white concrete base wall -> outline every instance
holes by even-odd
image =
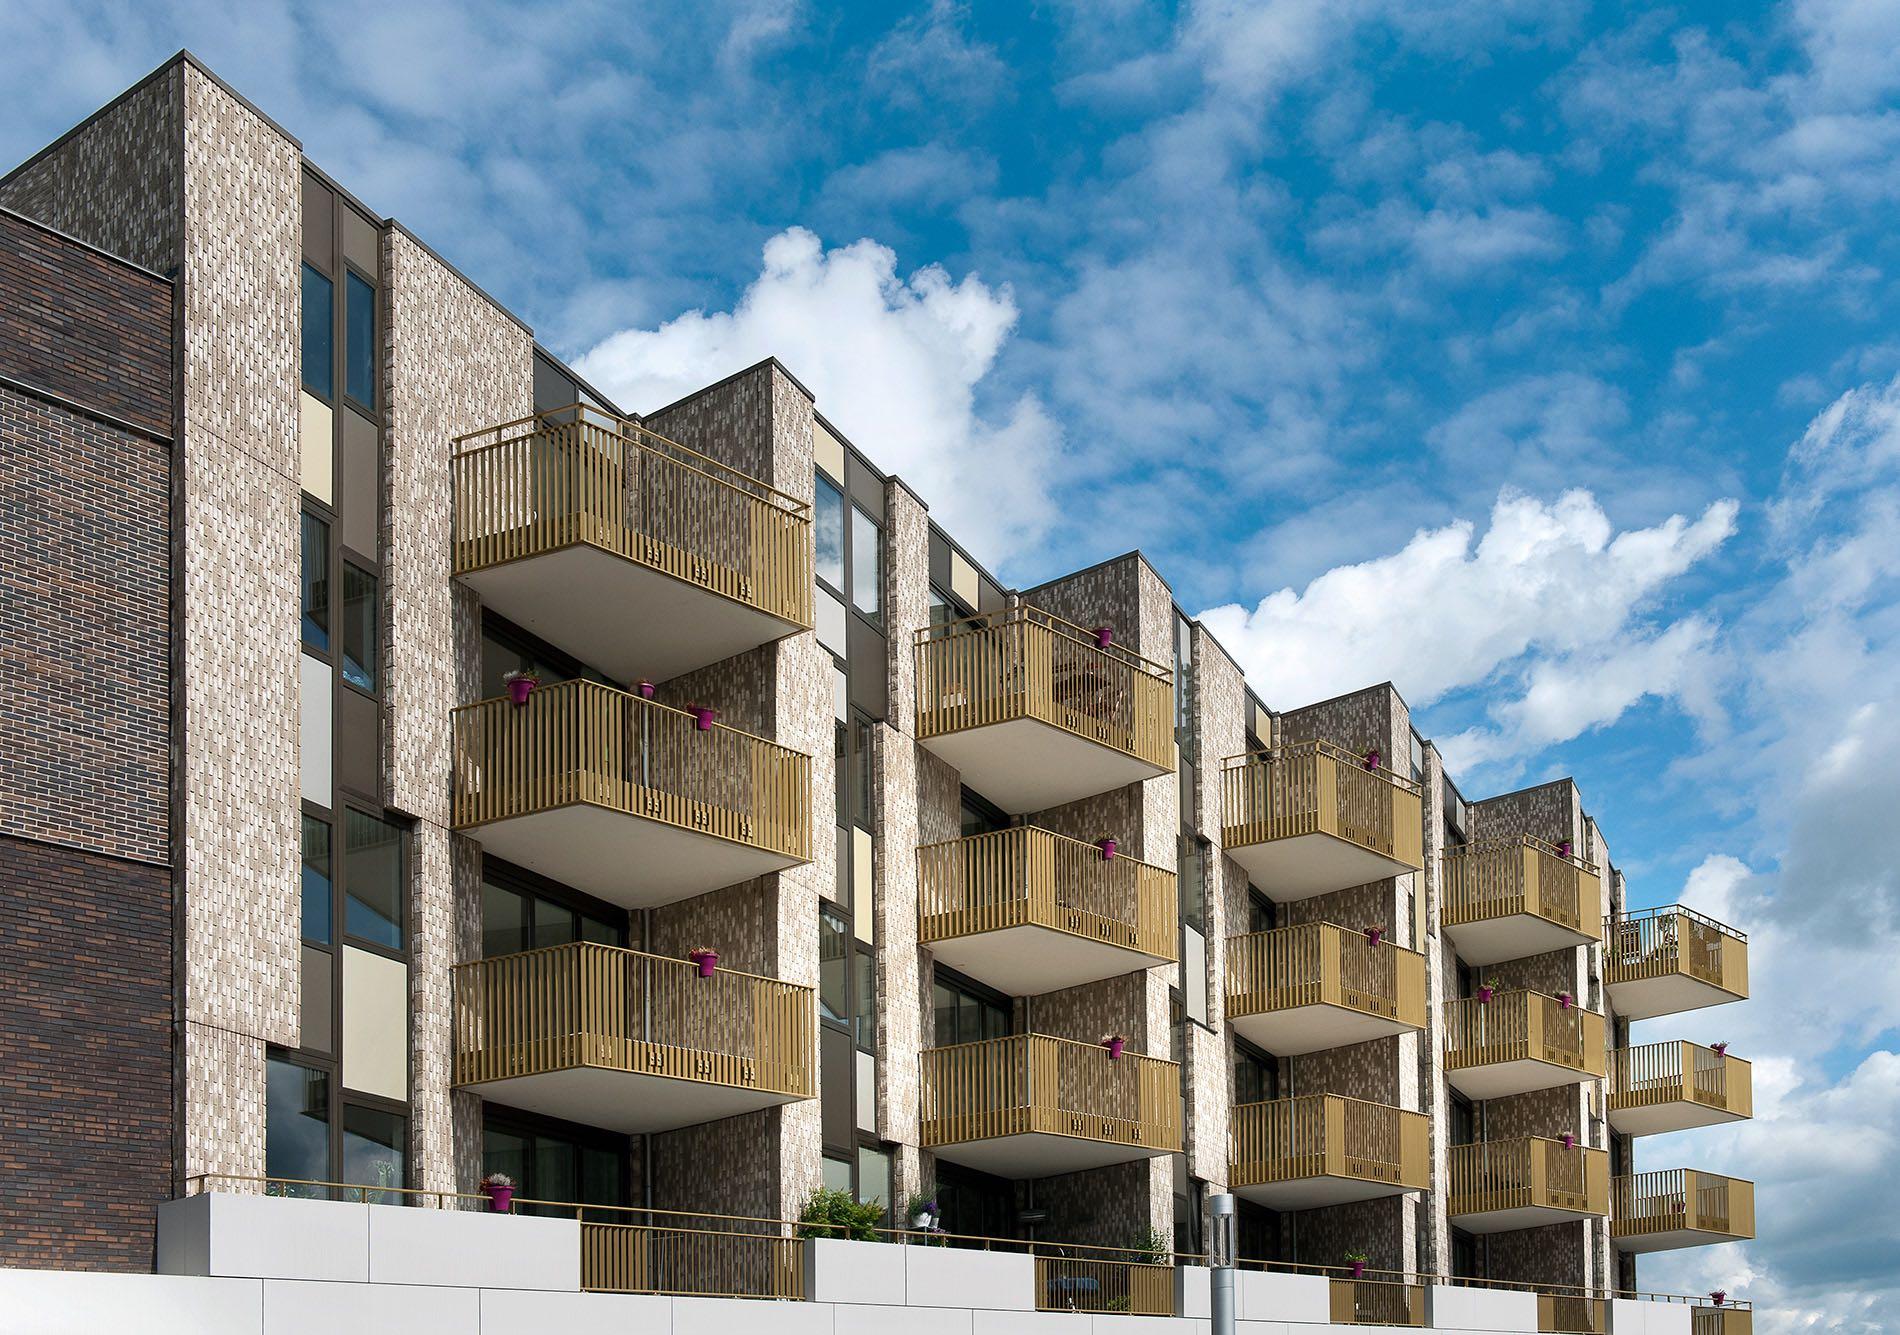
[[[1428,1292],[1428,1318],[1436,1328],[1448,1330],[1475,1331],[1535,1331],[1538,1326],[1537,1298],[1534,1293],[1455,1286],[1434,1285]],[[1615,1335],[1630,1335],[1629,1331],[1618,1326]]]

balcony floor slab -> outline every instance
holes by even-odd
[[[1677,1097],[1667,1102],[1610,1110],[1607,1118],[1615,1131],[1627,1135],[1651,1135],[1747,1120],[1747,1115]]]
[[[794,1097],[775,1092],[598,1067],[573,1068],[461,1086],[479,1094],[484,1101],[628,1134],[658,1132],[720,1120],[799,1100]]]
[[[1634,1254],[1712,1245],[1744,1240],[1739,1236],[1707,1229],[1682,1228],[1680,1229],[1658,1230],[1629,1236],[1612,1236],[1612,1244],[1617,1251]]]
[[[1229,1021],[1236,1034],[1278,1056],[1294,1056],[1353,1045],[1415,1030],[1415,1026],[1387,1017],[1372,1015],[1349,1007],[1317,1003],[1238,1016],[1229,1009]]]
[[[1444,926],[1444,931],[1456,948],[1458,954],[1468,965],[1481,966],[1589,944],[1597,939],[1594,935],[1533,914],[1512,914],[1484,920]]]
[[[1517,1230],[1598,1217],[1588,1212],[1569,1210],[1546,1206],[1525,1206],[1515,1208],[1450,1215],[1452,1225],[1467,1232],[1487,1234]]]
[[[1049,1177],[1161,1156],[1172,1151],[1159,1148],[1035,1132],[989,1139],[931,1146],[930,1151],[937,1158],[1011,1180]]]
[[[1037,719],[1019,718],[922,739],[922,745],[959,771],[962,783],[1011,814],[1042,811],[1168,773],[1168,769]]]
[[[1405,874],[1418,869],[1358,844],[1327,833],[1317,832],[1225,849],[1225,854],[1244,868],[1262,893],[1277,903],[1296,902],[1323,894]]]
[[[1473,1100],[1482,1100],[1581,1083],[1595,1077],[1581,1070],[1535,1059],[1521,1059],[1447,1070],[1447,1080],[1460,1093]]]
[[[1172,963],[1169,959],[1034,924],[1025,924],[991,931],[937,940],[927,943],[936,960],[1010,996],[1034,996]]]
[[[1606,993],[1619,1016],[1633,1021],[1662,1015],[1679,1013],[1744,999],[1738,994],[1684,973],[1672,973],[1654,977],[1606,984]]]
[[[1421,1189],[1389,1183],[1334,1176],[1319,1176],[1288,1181],[1232,1187],[1234,1194],[1245,1200],[1276,1210],[1306,1209],[1415,1193]]]

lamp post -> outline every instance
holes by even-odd
[[[1209,1244],[1211,1335],[1235,1335],[1235,1269],[1237,1249],[1235,1199],[1231,1194],[1219,1194],[1209,1197],[1212,1229]]]

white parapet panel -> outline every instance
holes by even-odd
[[[903,1306],[906,1301],[906,1254],[909,1248],[887,1243],[814,1238],[805,1241],[805,1292],[807,1299],[818,1302]]]
[[[1611,1299],[1609,1306],[1610,1328],[1614,1335],[1690,1335],[1693,1308],[1688,1304],[1636,1299]]]
[[[52,1335],[239,1335],[263,1335],[262,1281],[181,1276],[11,1269],[0,1269],[0,1331]]]
[[[546,1331],[569,1335],[671,1335],[673,1300],[665,1296],[486,1289],[479,1293],[481,1330],[485,1332],[512,1332],[518,1335]]]
[[[339,1331],[362,1335],[383,1331],[414,1335],[480,1335],[479,1293],[475,1290],[392,1284],[331,1283],[267,1280],[263,1282],[263,1335],[336,1335]]]
[[[1179,1265],[1175,1273],[1175,1313],[1184,1318],[1211,1318],[1211,1271],[1209,1267],[1193,1265]]]
[[[161,1203],[157,1209],[157,1270],[168,1275],[367,1282],[369,1278],[369,1206],[354,1203],[296,1199],[255,1194],[209,1193]]]
[[[868,1304],[838,1304],[830,1308],[834,1315],[833,1335],[973,1335],[974,1313],[967,1309],[879,1306]]]
[[[950,1307],[1005,1311],[1031,1312],[1035,1307],[1035,1259],[1025,1254],[970,1250],[951,1247],[904,1246],[900,1249],[905,1256],[905,1302],[914,1307]]]
[[[1241,1271],[1237,1276],[1237,1320],[1317,1324],[1329,1324],[1331,1319],[1330,1281],[1324,1276],[1261,1271]]]
[[[580,1290],[580,1224],[575,1220],[452,1209],[445,1210],[369,1205],[369,1280],[376,1284],[412,1284],[450,1287],[574,1291]]]
[[[1537,1297],[1534,1292],[1449,1285],[1434,1285],[1429,1288],[1427,1320],[1433,1328],[1441,1330],[1519,1332],[1532,1332],[1538,1329]]]

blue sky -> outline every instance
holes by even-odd
[[[1641,905],[1683,899],[1751,931],[1755,1001],[1640,1027],[1638,1037],[1727,1038],[1757,1065],[1754,1124],[1641,1142],[1639,1162],[1751,1174],[1761,1184],[1760,1242],[1644,1259],[1646,1285],[1756,1297],[1765,1331],[1899,1327],[1900,875],[1885,840],[1900,802],[1886,730],[1900,687],[1900,360],[1894,217],[1900,184],[1900,4],[1870,0],[1647,6],[1528,0],[1141,5],[1121,0],[823,6],[780,0],[682,5],[94,4],[13,2],[0,63],[0,160],[14,162],[185,44],[295,132],[324,169],[431,241],[633,409],[648,409],[769,352],[788,362],[860,448],[919,487],[942,520],[1005,577],[1025,583],[1142,546],[1279,706],[1392,677],[1472,797],[1574,773]]]

